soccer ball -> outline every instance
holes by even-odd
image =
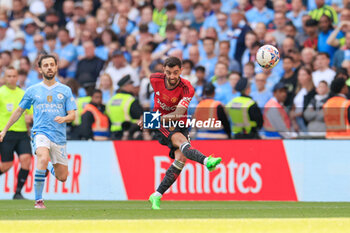
[[[258,63],[262,68],[269,69],[274,68],[272,67],[276,66],[280,59],[279,51],[274,46],[270,45],[265,45],[261,47],[260,47],[257,52],[256,57]]]

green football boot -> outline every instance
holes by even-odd
[[[206,166],[207,167],[209,171],[213,171],[215,170],[217,165],[221,163],[220,162],[222,161],[222,158],[218,157],[219,158],[215,158],[211,156],[209,156],[207,161]]]
[[[155,210],[159,210],[160,208],[160,206],[161,196],[155,196],[155,194],[151,194],[153,195],[150,195],[149,200],[150,201],[152,205],[152,209]]]

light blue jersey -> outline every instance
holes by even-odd
[[[34,124],[32,130],[32,136],[39,134],[43,134],[53,142],[59,145],[64,145],[66,142],[66,123],[60,124],[54,121],[55,117],[59,116],[63,117],[66,116],[68,111],[77,109],[75,101],[70,88],[67,86],[57,82],[52,86],[50,87],[41,82],[35,85],[34,85],[27,89],[19,105],[22,109],[29,109],[33,104],[34,120]]]

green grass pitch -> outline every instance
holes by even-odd
[[[227,233],[231,232],[246,233],[309,233],[350,232],[350,203],[300,202],[262,202],[210,201],[162,201],[161,210],[155,211],[151,210],[149,202],[143,201],[45,201],[47,209],[43,210],[34,209],[34,201],[0,201],[0,233],[4,232],[8,233],[15,232],[37,233],[60,232],[64,233],[87,232],[161,233],[165,232],[174,233],[180,232],[185,233],[199,232],[204,233]]]

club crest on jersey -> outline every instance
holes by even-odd
[[[57,97],[60,101],[61,100],[65,97],[60,93],[58,95],[57,93]]]
[[[176,103],[178,99],[177,97],[173,97],[171,100],[172,103]]]
[[[47,96],[47,100],[50,104],[51,103],[53,98],[51,97],[53,96],[49,95]]]

